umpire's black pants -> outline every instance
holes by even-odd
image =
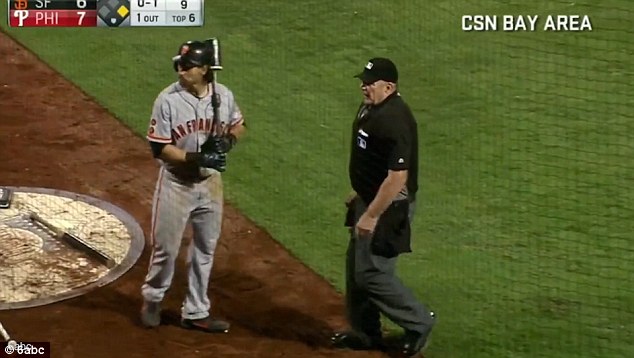
[[[353,331],[358,334],[367,338],[377,338],[381,336],[380,312],[393,322],[406,330],[426,335],[430,333],[434,322],[430,312],[423,304],[418,301],[411,290],[404,286],[396,274],[397,257],[388,258],[373,254],[371,247],[371,238],[356,238],[353,228],[347,252],[346,269],[346,307],[349,322]],[[353,202],[355,215],[354,220],[355,224],[366,210],[364,202],[358,198]],[[414,202],[410,205],[409,218],[411,223],[414,213]]]

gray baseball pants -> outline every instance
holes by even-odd
[[[397,257],[389,258],[373,254],[371,248],[371,238],[356,238],[353,231],[347,251],[346,270],[346,307],[349,322],[353,331],[358,334],[373,337],[380,337],[381,331],[380,313],[384,314],[390,320],[404,329],[422,334],[429,334],[434,323],[431,313],[423,304],[418,301],[411,290],[405,286],[396,275]],[[361,199],[356,199],[354,202],[355,224],[367,208]],[[409,215],[410,223],[413,218],[416,204],[411,202]]]
[[[208,317],[211,304],[208,293],[208,287],[214,260],[215,251],[220,235],[223,211],[223,195],[221,175],[215,175],[199,183],[184,183],[177,181],[167,170],[161,169],[157,182],[154,196],[151,237],[152,241],[152,252],[149,269],[142,290],[142,295],[147,302],[161,302],[172,283],[176,262],[186,225],[190,220],[193,231],[193,238],[188,250],[187,262],[188,270],[187,292],[181,308],[182,319],[200,319]]]

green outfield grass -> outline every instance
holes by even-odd
[[[414,253],[403,258],[399,268],[402,278],[441,317],[430,350],[430,358],[634,357],[634,249],[634,191],[630,190],[634,176],[634,54],[631,0],[532,1],[530,6],[517,1],[403,1],[295,1],[294,10],[283,2],[245,1],[208,3],[205,28],[39,29],[6,29],[6,2],[0,4],[2,27],[143,135],[154,98],[161,89],[176,78],[169,60],[182,41],[218,35],[222,42],[226,69],[219,79],[233,89],[249,123],[250,133],[231,156],[226,177],[227,197],[311,267],[342,289],[346,233],[343,227],[343,200],[348,192],[347,167],[349,126],[360,99],[358,83],[352,77],[371,56],[388,55],[398,64],[402,75],[401,93],[418,116],[421,140],[421,191],[415,226]],[[503,32],[469,33],[460,31],[462,14],[588,14],[595,30],[588,33]]]

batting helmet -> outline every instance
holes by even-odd
[[[200,41],[189,41],[180,45],[177,55],[172,58],[174,69],[177,72],[179,63],[183,69],[188,69],[208,65],[212,65],[214,56],[212,49],[205,43]]]

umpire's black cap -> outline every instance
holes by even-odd
[[[364,83],[373,83],[379,80],[383,80],[387,82],[398,83],[398,72],[394,63],[388,58],[377,57],[369,60],[365,66],[363,71],[355,76],[354,77],[358,78]]]

